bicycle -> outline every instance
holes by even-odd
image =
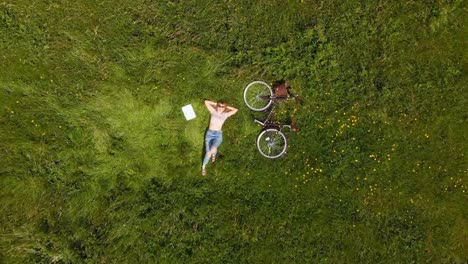
[[[291,131],[296,132],[297,128],[294,121],[289,125],[282,125],[274,122],[274,111],[277,106],[277,102],[289,100],[294,100],[298,103],[301,101],[297,95],[292,95],[289,90],[291,88],[287,82],[283,81],[276,82],[273,87],[273,88],[263,81],[254,81],[249,83],[244,90],[243,97],[245,104],[252,110],[258,112],[270,110],[267,116],[263,121],[255,118],[254,121],[262,126],[262,130],[257,137],[256,146],[261,155],[267,158],[274,159],[281,157],[286,153],[288,145],[286,135],[281,131],[285,128],[289,128]]]

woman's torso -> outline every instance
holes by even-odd
[[[212,130],[218,131],[222,131],[222,127],[225,121],[228,117],[227,113],[225,112],[220,113],[216,111],[215,111],[211,113],[210,124],[209,129]]]

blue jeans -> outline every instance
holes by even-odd
[[[217,149],[220,145],[222,143],[223,137],[222,131],[208,130],[206,134],[205,140],[206,152],[203,162],[203,165],[206,165],[209,161],[210,157],[208,153],[213,147]],[[211,155],[216,155],[216,150],[213,154]]]

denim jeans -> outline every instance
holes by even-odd
[[[208,153],[211,149],[213,147],[217,149],[220,145],[222,143],[223,137],[222,131],[208,130],[206,134],[205,140],[206,152],[203,162],[203,165],[205,165],[209,162],[209,158]],[[214,155],[217,153],[215,152],[211,154]]]

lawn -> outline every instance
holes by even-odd
[[[0,263],[464,263],[468,262],[468,232],[467,85],[467,1],[361,1],[277,0],[110,1],[8,0],[0,3]],[[262,128],[253,122],[254,113],[246,107],[241,96],[245,85],[254,80],[273,81],[287,79],[304,104],[285,103],[278,116],[297,119],[298,133],[288,133],[289,149],[285,156],[276,160],[264,159],[255,148],[255,139]],[[203,103],[205,99],[223,100],[240,110],[224,124],[224,140],[216,163],[207,165],[208,176],[201,176],[204,136],[210,117]],[[198,118],[186,122],[180,107],[192,103]]]

